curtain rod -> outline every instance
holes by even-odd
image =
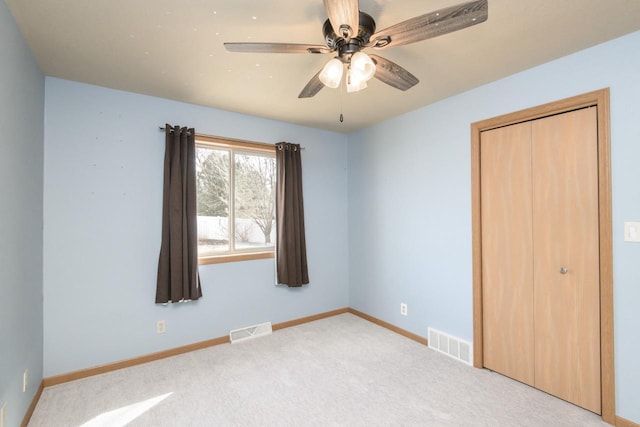
[[[165,126],[159,126],[159,130],[163,132],[167,131],[166,130]],[[266,145],[270,145],[272,144],[260,143],[254,143],[257,144]],[[301,146],[300,148],[301,150],[305,150],[305,147]],[[216,137],[217,138],[225,139],[229,139],[230,138]],[[172,130],[171,128],[171,132],[174,132],[173,128]],[[243,142],[245,141],[241,141],[239,142]],[[273,145],[275,145],[274,143]]]
[[[166,130],[165,126],[161,126],[159,127],[160,131],[164,131],[162,132],[166,131]],[[171,130],[172,134],[174,131],[172,128]],[[187,133],[190,135],[190,132]]]

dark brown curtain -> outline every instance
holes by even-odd
[[[277,182],[276,195],[276,206],[277,238],[276,250],[277,284],[285,284],[291,287],[298,287],[309,283],[307,264],[305,235],[300,145],[282,142],[276,145]]]
[[[195,130],[191,128],[167,125],[165,131],[164,185],[163,198],[162,241],[159,259],[156,298],[156,303],[176,302],[190,300],[196,300],[202,296],[198,267],[197,242],[197,221],[195,175]]]

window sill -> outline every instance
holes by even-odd
[[[237,254],[223,255],[199,258],[198,263],[200,265],[233,262],[252,260],[259,259],[275,258],[274,251],[269,251],[267,252],[241,253]]]

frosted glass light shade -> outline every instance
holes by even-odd
[[[351,70],[350,68],[347,80],[347,85],[346,83],[348,93],[355,92],[359,91],[366,88],[367,86],[366,80],[362,78],[362,76],[357,72],[354,73],[352,68]]]
[[[371,79],[374,75],[376,70],[376,66],[372,60],[368,55],[363,52],[357,52],[352,56],[351,60],[351,64],[350,68],[352,72],[357,74],[357,79],[361,79],[367,81]]]
[[[342,62],[338,58],[333,58],[326,64],[319,75],[320,81],[326,86],[332,88],[336,88],[339,86],[343,73],[344,66]]]

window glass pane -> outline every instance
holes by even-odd
[[[197,210],[198,214],[197,224],[198,236],[198,257],[210,256],[229,251],[230,247],[229,236],[229,188],[230,184],[229,165],[229,151],[204,147],[196,147]]]
[[[240,250],[273,247],[275,240],[275,188],[276,172],[275,157],[266,155],[236,152],[234,157],[235,171],[235,196],[234,200],[235,212],[235,249]]]
[[[273,252],[276,237],[275,222],[275,182],[276,178],[275,151],[254,144],[228,140],[203,137],[196,146],[196,175],[198,219],[198,256],[207,263],[206,257],[217,262],[243,254]]]

